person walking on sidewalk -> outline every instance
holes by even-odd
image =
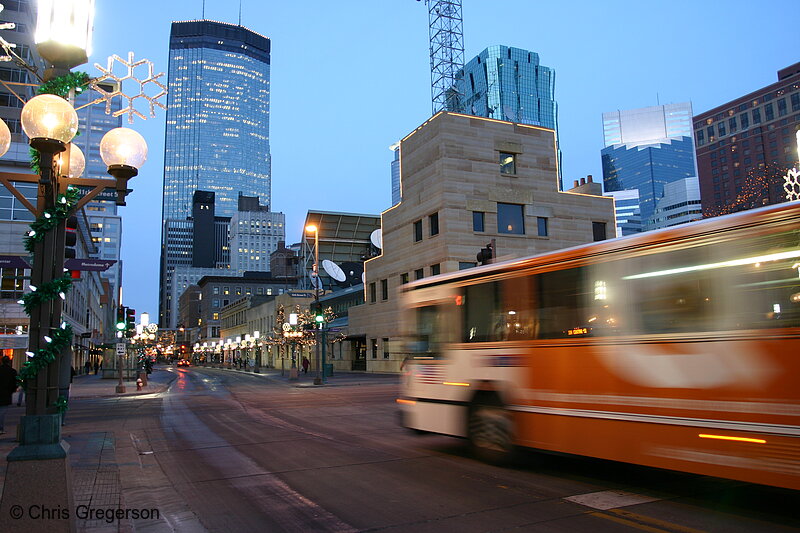
[[[3,356],[0,366],[0,434],[5,433],[4,426],[6,411],[13,401],[12,396],[18,387],[17,380],[17,371],[11,367],[11,359],[7,356]]]
[[[95,361],[94,366],[94,372],[96,376],[98,374],[100,365],[99,364],[97,361]]]
[[[85,363],[84,367],[85,371],[85,374],[88,375],[91,373],[91,367],[92,369],[91,363],[87,360]]]
[[[302,359],[302,363],[303,373],[307,375],[308,371],[310,363],[307,357],[304,356]]]

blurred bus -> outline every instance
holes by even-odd
[[[411,336],[399,404],[403,426],[417,430],[467,438],[480,459],[502,461],[521,446],[800,489],[800,203],[792,202],[660,230],[423,279],[403,286],[404,326]]]

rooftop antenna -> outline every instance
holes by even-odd
[[[464,69],[464,56],[463,23],[461,0],[425,0],[429,13],[429,38],[431,73],[432,110],[433,114],[443,110],[460,112],[464,112],[462,97],[458,94],[456,81],[459,71]]]
[[[239,3],[239,10],[238,25],[241,26],[241,15],[242,5],[242,1],[240,0]]]
[[[205,0],[203,0],[202,5],[202,20],[205,20]]]

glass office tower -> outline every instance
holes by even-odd
[[[496,45],[487,48],[466,64],[463,71],[458,72],[456,90],[463,103],[456,104],[454,99],[452,110],[478,116],[557,129],[557,105],[555,99],[555,70],[539,64],[539,57],[537,53],[511,47]]]
[[[271,160],[269,144],[270,68],[270,40],[242,26],[205,20],[172,23],[171,27],[168,75],[169,90],[165,140],[161,276],[159,323],[167,327],[174,326],[177,312],[177,301],[173,301],[172,273],[177,265],[188,261],[176,261],[185,251],[171,250],[177,245],[172,235],[168,240],[164,229],[185,223],[192,215],[192,198],[196,189],[215,193],[216,216],[231,217],[236,213],[239,195],[258,197],[262,205],[271,205]]]
[[[638,189],[641,218],[643,229],[651,229],[656,200],[663,196],[665,184],[697,175],[692,127],[692,114],[691,103],[682,103],[603,113],[604,139],[605,148],[601,152],[604,187],[606,192]]]

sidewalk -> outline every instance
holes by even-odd
[[[118,379],[103,379],[101,375],[78,375],[74,377],[70,392],[70,398],[84,398],[118,396],[128,396],[157,393],[166,391],[169,386],[176,378],[175,372],[166,370],[167,366],[156,366],[148,377],[148,385],[137,391],[136,381],[123,381],[126,391],[125,393],[117,393],[116,388],[119,383]]]

